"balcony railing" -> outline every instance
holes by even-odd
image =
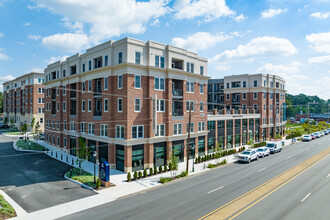
[[[94,96],[101,96],[102,94],[102,89],[100,88],[95,88],[94,91]]]
[[[51,114],[56,114],[56,109],[54,107],[51,111]]]
[[[181,109],[175,109],[172,111],[172,115],[175,116],[183,116],[183,110]]]
[[[76,91],[71,91],[70,94],[70,98],[76,98]]]
[[[173,89],[172,94],[174,96],[179,97],[183,96],[183,90],[181,89]]]
[[[94,116],[102,116],[102,111],[100,110],[94,110]]]
[[[56,94],[54,93],[53,92],[51,98],[54,99],[56,99]]]
[[[70,109],[70,115],[76,115],[76,109],[74,108],[72,109]]]

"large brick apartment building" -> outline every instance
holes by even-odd
[[[253,110],[260,115],[259,140],[268,140],[276,137],[277,134],[284,136],[285,124],[285,80],[279,76],[268,74],[252,74],[254,75],[245,74],[241,75],[227,76],[222,79],[210,79],[208,82],[208,111],[212,111],[214,109],[222,110],[222,109],[238,111],[239,110],[245,111],[246,109]]]
[[[97,151],[98,158],[89,157],[90,162],[107,160],[113,168],[126,172],[165,164],[173,151],[182,162],[186,153],[186,147],[189,105],[192,105],[193,112],[191,134],[191,157],[199,153],[197,146],[201,145],[207,153],[207,79],[207,60],[200,57],[196,54],[183,49],[150,41],[145,42],[129,38],[125,38],[118,41],[109,41],[89,49],[83,54],[77,54],[64,60],[48,65],[45,71],[45,84],[46,93],[45,97],[46,107],[45,116],[46,120],[45,135],[45,141],[63,151],[75,156],[78,145],[78,137],[84,137],[91,151]],[[152,103],[157,98],[156,105]]]
[[[19,77],[13,80],[3,83],[3,105],[4,117],[7,117],[9,121],[13,118],[15,122],[15,126],[19,128],[21,124],[25,122],[29,125],[33,117],[35,118],[36,122],[39,122],[41,131],[44,129],[44,87],[42,84],[44,80],[44,74],[32,72]]]

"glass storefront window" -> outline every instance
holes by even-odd
[[[172,153],[178,158],[178,162],[183,162],[183,148],[184,150],[183,145],[183,141],[176,141],[172,143]]]
[[[208,121],[208,129],[209,131],[214,130],[215,130],[215,121]]]
[[[205,154],[205,137],[199,137],[198,142],[198,156],[204,156]]]
[[[144,168],[144,145],[136,145],[132,146],[132,171],[143,170]]]
[[[166,142],[162,142],[164,143],[155,143],[154,146],[154,166],[158,166],[157,167],[165,165],[166,161]]]
[[[225,121],[218,121],[218,130],[223,129],[225,129]]]
[[[195,158],[195,138],[190,138],[189,151],[189,157],[190,159]]]
[[[122,145],[116,145],[116,169],[122,171],[124,171],[124,146]]]
[[[220,150],[224,150],[224,138],[225,137],[222,136],[218,137],[218,145],[220,148]]]
[[[215,152],[215,138],[208,138],[208,154]]]
[[[242,122],[243,122],[242,125],[243,127],[247,127],[247,122],[248,124],[247,119],[243,119]]]
[[[233,128],[233,120],[227,120],[227,129],[229,129]]]
[[[241,122],[241,120],[235,120],[235,128],[240,128]]]
[[[227,135],[227,149],[229,149],[233,148],[233,142],[232,135]]]
[[[239,147],[240,145],[240,134],[236,134],[235,137],[235,147]]]

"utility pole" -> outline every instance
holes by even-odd
[[[189,121],[188,132],[188,136],[187,151],[187,159],[186,172],[188,175],[189,161],[189,155],[190,143],[190,139],[191,123],[191,116],[192,104],[190,101],[189,106]],[[194,161],[193,162],[194,164]]]
[[[309,115],[310,108],[310,104],[320,104],[317,102],[308,102],[308,133],[309,135],[309,131],[310,117],[310,113]]]

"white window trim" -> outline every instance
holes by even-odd
[[[117,101],[117,112],[122,112],[124,111],[122,111],[123,109],[123,99],[122,98],[118,98]],[[121,103],[122,107],[121,111],[119,109],[119,100],[121,100]],[[134,102],[134,104],[135,104],[135,103]],[[135,107],[135,106],[134,105],[134,107]]]
[[[123,76],[122,75],[118,75],[118,80],[117,85],[118,83],[118,89],[122,89],[123,87]],[[119,81],[120,78],[121,76],[121,82],[122,80],[121,86],[119,86],[120,84],[119,83],[120,79]]]
[[[134,88],[137,89],[141,89],[141,83],[142,85],[141,81],[141,77],[142,79],[141,75],[135,75],[134,78]],[[136,77],[139,77],[140,79],[140,87],[136,87]]]
[[[88,112],[91,112],[92,111],[92,103],[91,99],[88,99],[88,107],[87,105],[88,109]],[[89,109],[89,106],[91,106],[91,109]],[[91,105],[89,105],[89,101],[91,104]]]
[[[245,93],[242,93],[242,100],[246,100],[247,94]],[[244,94],[245,94],[245,98],[244,99]]]
[[[165,107],[166,104],[165,99],[157,99],[157,112],[164,113],[166,109],[166,105]],[[164,111],[161,110],[160,107],[161,106],[160,103],[163,102],[164,102]]]
[[[82,104],[81,102],[82,106],[82,112],[85,112],[86,106],[86,104],[85,100],[82,100]],[[85,107],[85,109],[83,109],[83,105]],[[85,104],[83,104],[83,103],[84,103]]]
[[[65,111],[66,113],[66,101],[63,101],[62,108],[64,113]],[[65,106],[65,110],[64,108]]]
[[[109,108],[109,102],[107,97],[105,100],[104,98],[103,106],[104,104],[103,109],[104,112],[108,112]],[[105,104],[107,100],[107,111],[105,108]]]
[[[101,133],[100,131],[100,136],[104,137],[108,137],[108,133],[105,132],[105,125],[106,126],[109,128],[108,124],[102,124],[100,125],[100,129]],[[102,131],[103,129],[104,130],[103,133],[106,135],[102,135]]]
[[[131,133],[132,137],[130,138],[135,139],[144,139],[144,125],[133,125],[131,128]],[[138,137],[139,129],[139,127],[142,127],[143,128],[143,132],[142,137]],[[133,128],[136,127],[137,131],[137,138],[133,138]]]
[[[135,98],[134,101],[134,112],[141,112],[141,98]],[[136,108],[136,100],[139,100],[139,110],[136,110],[135,106]]]
[[[253,100],[257,100],[258,98],[258,93],[254,92],[253,95]],[[256,98],[255,95],[255,94],[257,94]]]
[[[123,125],[116,125],[116,133],[115,131],[116,135],[115,133],[116,136],[115,135],[116,139],[123,139],[126,137],[121,137],[121,129],[124,128],[122,129],[126,129],[125,128],[125,126]],[[120,127],[120,136],[119,134],[120,137],[117,137],[118,136],[117,129],[118,131],[117,127]],[[124,130],[124,134],[125,132],[125,130]]]
[[[104,85],[104,90],[108,90],[109,86],[109,81],[108,77],[104,77],[104,83],[103,81]],[[107,80],[107,87],[105,87],[106,84],[105,83]]]

